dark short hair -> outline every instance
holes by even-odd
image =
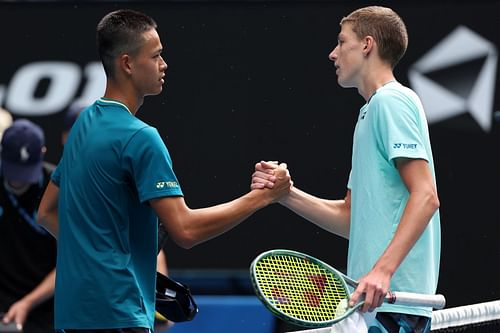
[[[106,74],[113,77],[115,73],[114,62],[116,58],[125,53],[133,53],[140,49],[144,41],[142,34],[150,30],[158,28],[156,22],[149,16],[140,12],[128,9],[121,9],[109,13],[103,17],[97,26],[97,31],[96,35],[98,52]]]

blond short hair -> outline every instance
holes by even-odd
[[[355,10],[347,16],[342,19],[340,23],[341,27],[345,23],[349,23],[357,37],[361,39],[367,36],[372,36],[378,45],[379,55],[382,60],[386,61],[394,68],[406,52],[408,41],[408,36],[406,27],[401,17],[390,8],[378,6],[369,6]]]

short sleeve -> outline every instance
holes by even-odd
[[[182,196],[183,194],[176,176],[173,170],[172,163],[168,150],[156,129],[149,126],[141,129],[133,136],[123,152],[123,162],[128,170],[135,185],[141,202],[156,198],[168,196]]]
[[[393,160],[397,158],[419,158],[429,161],[429,157],[425,148],[423,134],[421,130],[421,121],[417,106],[409,99],[404,96],[400,96],[397,92],[385,91],[383,93],[375,95],[372,104],[376,119],[376,127],[379,132],[377,136],[380,140],[379,144],[389,160]]]

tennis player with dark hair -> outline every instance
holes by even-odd
[[[117,10],[106,15],[97,25],[97,45],[107,78],[105,96],[81,112],[70,133],[64,148],[63,156],[54,173],[40,204],[38,221],[58,238],[56,289],[55,294],[55,327],[64,331],[149,332],[153,327],[154,319],[158,218],[163,222],[169,237],[182,247],[189,248],[224,233],[237,225],[256,211],[290,191],[291,183],[286,168],[280,167],[276,177],[276,186],[272,189],[254,190],[230,202],[206,208],[191,209],[186,204],[167,149],[157,130],[134,117],[147,95],[157,95],[162,91],[167,65],[162,56],[163,47],[153,19],[142,13],[130,10]]]
[[[346,88],[357,88],[365,103],[360,110],[354,133],[352,153],[352,163],[345,198],[341,200],[329,200],[316,197],[293,187],[291,192],[280,200],[281,204],[328,231],[349,239],[347,274],[360,282],[352,297],[352,304],[364,299],[363,312],[377,310],[376,321],[368,320],[369,332],[429,332],[432,309],[382,304],[388,290],[435,294],[437,286],[440,257],[440,229],[439,204],[428,126],[420,99],[414,92],[397,81],[393,73],[393,69],[406,51],[408,39],[405,25],[401,18],[390,8],[371,6],[356,10],[341,20],[337,46],[328,57],[334,62],[339,85]],[[257,163],[251,187],[255,189],[273,185],[268,179],[270,170],[276,167],[273,163]]]

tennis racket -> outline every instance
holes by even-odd
[[[267,309],[280,318],[293,324],[306,327],[319,327],[330,326],[346,318],[362,306],[363,302],[358,303],[352,307],[348,305],[351,293],[348,286],[355,288],[359,283],[320,260],[305,254],[290,250],[278,249],[265,252],[256,257],[251,264],[250,273],[253,286],[257,295]],[[432,295],[389,291],[384,302],[395,304],[430,307],[441,310],[445,305],[445,299],[443,295]]]

